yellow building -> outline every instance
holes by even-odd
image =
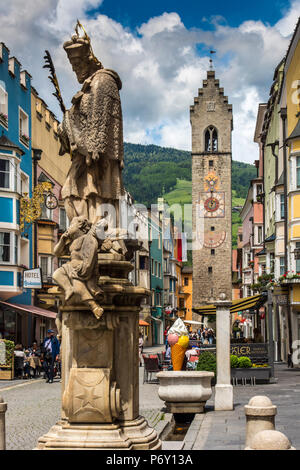
[[[45,309],[57,311],[56,301],[54,296],[48,293],[48,289],[53,286],[52,275],[55,269],[65,261],[63,259],[59,260],[54,257],[54,247],[61,233],[66,230],[68,223],[61,195],[61,189],[66,179],[67,173],[70,166],[70,159],[69,155],[59,156],[60,145],[57,131],[59,123],[55,116],[48,108],[47,104],[41,99],[36,90],[32,88],[31,98],[32,118],[32,138],[34,186],[42,182],[50,182],[52,187],[51,192],[55,197],[54,200],[57,201],[57,207],[53,209],[46,208],[46,204],[43,205],[41,217],[34,225],[33,229],[35,233],[33,247],[34,266],[38,266],[42,269],[43,285],[43,289],[38,291],[34,300],[34,304]],[[41,330],[41,336],[43,336],[48,326],[47,321],[44,321]]]
[[[37,91],[32,87],[31,99],[32,117],[32,147],[42,150],[41,160],[39,161],[39,165],[46,173],[50,174],[54,181],[62,187],[65,181],[71,163],[70,156],[66,155],[60,157],[59,153],[60,145],[57,131],[59,123],[54,114],[49,110],[47,105],[39,96]]]
[[[287,310],[288,315],[287,320],[287,331],[289,338],[289,351],[293,342],[300,339],[300,275],[296,276],[300,271],[300,22],[299,20],[295,30],[285,59],[284,78],[281,91],[281,127],[280,131],[281,137],[281,141],[279,147],[282,147],[282,158],[279,158],[279,167],[282,161],[283,168],[281,169],[286,176],[284,181],[282,181],[284,189],[283,206],[284,213],[286,214],[284,232],[285,257],[286,261],[285,265],[287,272],[285,284],[289,287],[289,292]]]

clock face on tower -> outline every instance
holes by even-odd
[[[204,217],[209,218],[225,217],[225,196],[224,192],[211,192],[209,193],[202,193],[200,196],[200,204],[203,203],[204,213]]]
[[[226,238],[226,233],[227,232],[223,231],[219,233],[210,232],[206,232],[204,235],[204,247],[209,248],[217,248],[222,245]]]

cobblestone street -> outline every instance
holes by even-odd
[[[39,437],[46,432],[60,418],[60,397],[61,383],[57,380],[52,384],[48,384],[42,379],[35,379],[37,380],[25,381],[23,383],[13,382],[8,382],[0,384],[0,393],[7,403],[8,407],[6,415],[6,446],[7,450],[29,450],[34,448]]]
[[[276,365],[276,375],[279,379],[276,384],[234,387],[234,398],[235,408],[233,412],[213,412],[213,398],[208,401],[205,414],[198,415],[191,428],[188,432],[188,438],[183,442],[163,442],[163,450],[181,449],[192,450],[234,450],[243,449],[245,440],[245,423],[244,406],[254,395],[267,395],[277,407],[276,429],[286,434],[296,449],[300,449],[299,421],[300,417],[300,370],[287,369],[286,364]],[[39,437],[48,431],[60,417],[60,399],[61,383],[56,379],[53,384],[46,384],[42,378],[37,380],[27,381],[0,382],[0,393],[8,404],[6,416],[7,450],[29,450],[34,448]],[[165,414],[164,403],[158,397],[158,384],[154,383],[143,384],[143,368],[140,367],[140,411],[147,419],[150,425],[161,431],[163,423],[170,419],[170,415]]]

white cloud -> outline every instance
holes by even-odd
[[[183,28],[184,26],[178,14],[176,13],[163,13],[161,16],[152,18],[146,23],[142,24],[138,31],[142,36],[146,38],[150,38],[155,35],[159,33],[166,32],[166,31],[171,32],[179,28]]]
[[[294,0],[291,5],[289,9],[285,12],[285,14],[281,20],[279,20],[275,26],[278,31],[284,36],[290,36],[294,29],[298,18],[300,15],[300,1],[298,0]]]
[[[91,37],[94,51],[105,67],[112,68],[118,72],[123,82],[121,94],[124,119],[124,136],[126,141],[158,144],[185,149],[191,149],[189,109],[208,70],[208,57],[198,55],[197,44],[204,44],[208,51],[212,46],[217,52],[215,60],[217,77],[233,105],[234,119],[233,148],[233,159],[253,162],[257,157],[257,146],[253,142],[255,123],[258,103],[267,101],[274,69],[285,54],[291,34],[300,14],[300,0],[293,1],[289,9],[284,12],[281,20],[273,26],[257,21],[246,21],[236,28],[229,27],[222,17],[213,17],[214,30],[187,29],[176,11],[151,18],[134,31],[100,13],[89,18],[87,10],[101,6],[102,0],[27,0],[26,5],[20,0],[13,0],[0,4],[1,24],[1,38],[33,77],[33,84],[54,112],[59,115],[59,108],[52,94],[52,89],[46,71],[42,69],[44,49],[48,49],[52,55],[57,71],[66,105],[79,87],[62,47],[63,42],[72,34],[78,17]]]

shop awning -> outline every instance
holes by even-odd
[[[257,295],[248,297],[234,300],[231,305],[230,312],[234,313],[250,309],[258,308],[262,305],[267,301],[267,297],[261,293]],[[201,315],[209,315],[216,314],[216,305],[207,305],[197,308],[193,308],[194,312]]]
[[[139,320],[139,326],[149,326],[149,322],[148,324],[147,322],[143,320]]]
[[[184,323],[195,325],[204,325],[204,323],[202,322],[188,320],[184,320]]]
[[[17,304],[1,301],[0,300],[0,305],[16,310],[29,313],[36,315],[50,318],[55,319],[57,315],[57,313],[31,305]]]

